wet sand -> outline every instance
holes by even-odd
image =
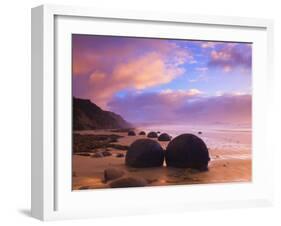
[[[119,153],[127,154],[125,150],[120,150],[112,148],[107,148],[112,154],[111,156],[96,158],[89,156],[82,156],[75,154],[73,156],[73,190],[82,189],[88,189],[105,188],[109,187],[107,183],[104,182],[104,169],[111,167],[122,169],[129,176],[135,176],[143,178],[148,181],[149,186],[171,185],[188,184],[226,183],[233,182],[250,182],[252,175],[252,164],[251,155],[248,150],[227,148],[208,147],[211,158],[209,165],[209,170],[204,172],[200,172],[189,169],[171,168],[166,167],[164,162],[164,167],[144,168],[133,168],[125,166],[125,157],[118,158],[115,156]],[[146,138],[146,136],[127,136],[127,132],[97,131],[83,131],[79,134],[103,134],[107,135],[114,134],[124,136],[120,138],[116,144],[129,145],[137,139]],[[165,149],[169,142],[159,142],[164,149]]]

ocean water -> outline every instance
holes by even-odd
[[[173,137],[173,138],[181,134],[187,133],[191,133],[196,135],[202,139],[206,144],[209,149],[214,151],[219,150],[223,153],[222,157],[228,158],[232,158],[232,157],[244,159],[247,158],[251,158],[252,138],[252,130],[250,125],[242,125],[234,124],[236,125],[226,124],[198,125],[192,125],[158,125],[142,126],[141,129],[147,131],[158,131],[167,133]],[[198,134],[199,130],[203,134]]]

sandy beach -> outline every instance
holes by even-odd
[[[231,133],[217,130],[220,135],[215,134],[216,140],[219,136],[219,141],[214,140],[211,133],[204,133],[198,136],[202,138],[206,142],[211,159],[208,171],[200,172],[195,170],[178,168],[166,167],[165,161],[163,167],[143,168],[134,168],[125,166],[125,160],[126,150],[120,150],[120,148],[108,147],[105,149],[112,155],[99,158],[93,157],[94,152],[85,152],[81,153],[76,151],[73,155],[73,179],[72,183],[73,190],[104,188],[110,187],[104,180],[104,169],[114,167],[124,171],[125,175],[143,178],[148,182],[148,186],[174,185],[185,184],[227,183],[232,182],[250,182],[252,177],[251,142],[251,132],[246,137],[244,131],[235,131]],[[120,136],[114,144],[126,147],[130,146],[136,139],[146,138],[146,136],[137,135],[128,137],[127,132],[118,132],[111,130],[91,130],[89,131],[75,131],[81,135],[115,135]],[[169,142],[165,141],[158,141],[165,150]],[[120,153],[125,155],[122,157],[116,157]],[[141,130],[136,130],[137,134]],[[148,138],[155,140],[155,138]]]

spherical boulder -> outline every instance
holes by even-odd
[[[164,159],[164,152],[160,144],[156,141],[148,139],[139,139],[134,142],[131,145],[126,153],[125,162],[127,166],[139,168],[150,167],[158,167],[163,165]]]
[[[141,135],[145,135],[147,134],[143,131],[142,131],[138,134]]]
[[[190,168],[199,170],[204,171],[208,170],[208,163],[210,160],[209,153],[206,145],[203,140],[195,135],[191,134],[182,134],[173,139],[168,145],[165,154],[165,158],[167,166],[169,167]]]
[[[119,188],[136,187],[143,187],[147,185],[148,184],[146,180],[142,178],[138,177],[134,177],[130,176],[131,177],[125,177],[119,178],[115,180],[112,181],[109,185],[109,187],[114,188]]]
[[[133,130],[129,130],[131,131],[128,131],[128,136],[136,136],[136,134]]]
[[[171,136],[166,133],[163,133],[158,137],[158,141],[170,141],[171,140]]]
[[[158,136],[159,135],[155,132],[149,132],[147,136],[149,138],[157,138]]]

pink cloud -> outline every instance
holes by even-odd
[[[96,103],[101,106],[106,108],[107,101],[117,92],[123,89],[131,89],[142,90],[146,88],[152,87],[156,85],[168,83],[184,72],[183,68],[173,66],[165,64],[165,60],[162,55],[155,53],[150,53],[145,55],[138,58],[132,60],[126,63],[122,63],[117,65],[113,68],[112,72],[108,73],[98,71],[94,72],[90,75],[90,89],[89,93],[93,98]]]
[[[107,108],[107,103],[115,93],[121,90],[126,89],[142,90],[146,88],[168,83],[177,77],[182,75],[185,71],[182,65],[187,62],[194,60],[191,52],[186,49],[181,48],[174,43],[166,40],[142,39],[136,39],[124,38],[116,39],[109,37],[98,37],[79,36],[78,40],[74,39],[73,52],[73,73],[74,79],[80,77],[74,85],[74,90],[84,89],[82,93],[94,102],[104,108]],[[85,82],[81,85],[81,81]]]
[[[234,43],[229,43],[226,45],[224,45],[224,47],[220,49],[213,49],[210,54],[210,60],[208,65],[211,67],[220,67],[225,72],[229,72],[236,68],[242,68],[246,70],[251,70],[252,60],[251,45],[241,45]]]

